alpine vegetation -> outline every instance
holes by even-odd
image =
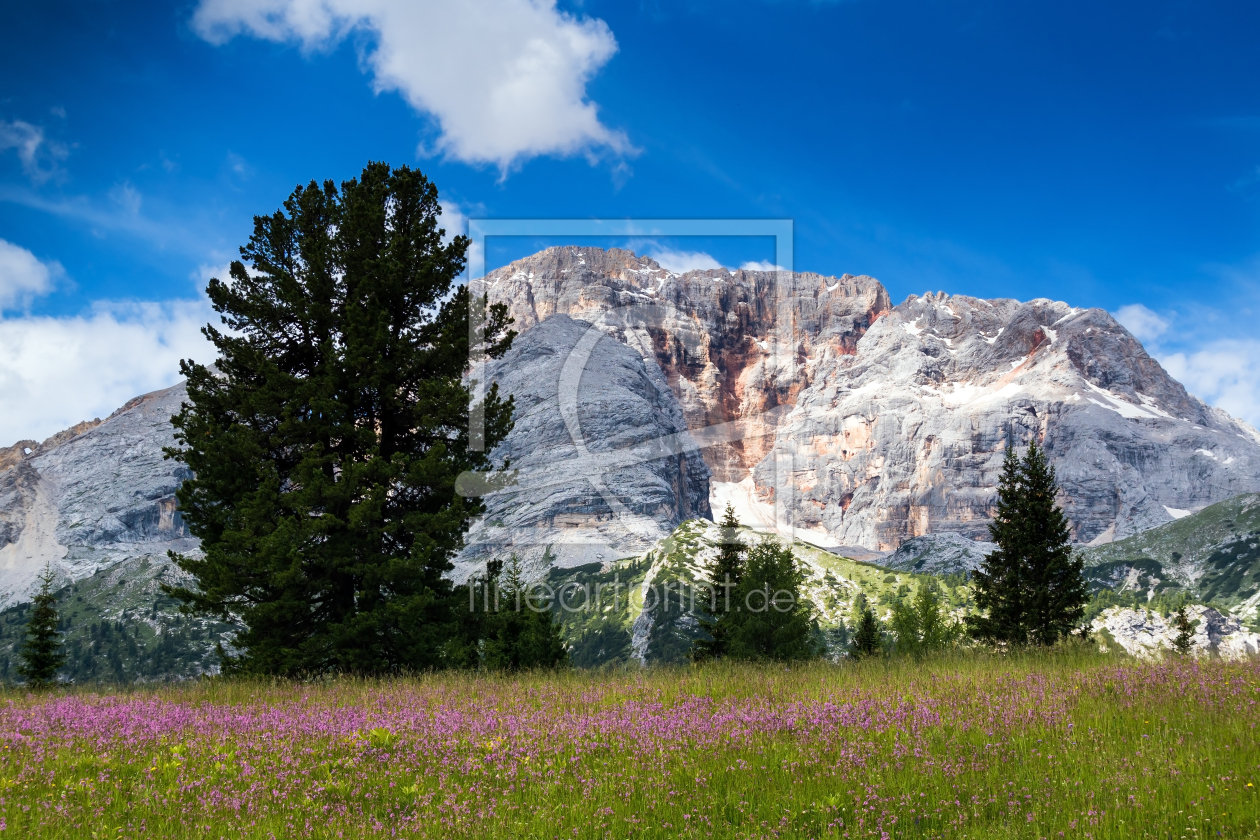
[[[40,588],[32,600],[30,617],[26,629],[26,639],[20,650],[18,672],[31,688],[44,688],[56,681],[58,672],[66,662],[66,655],[62,643],[55,597],[51,589],[54,576],[52,570],[46,567],[39,578]]]

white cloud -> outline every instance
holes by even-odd
[[[376,48],[363,57],[377,91],[397,91],[416,109],[433,116],[441,129],[436,150],[464,162],[496,164],[503,173],[524,159],[545,154],[567,155],[605,150],[624,155],[634,151],[623,133],[608,128],[598,119],[597,106],[586,98],[586,83],[617,51],[616,39],[603,20],[576,17],[556,9],[554,0],[461,0],[454,2],[403,0],[202,0],[191,19],[194,30],[209,43],[221,44],[242,33],[277,42],[299,42],[308,50],[332,48],[354,30],[371,32]]]
[[[1145,343],[1154,341],[1166,332],[1170,323],[1164,318],[1140,303],[1123,306],[1112,315],[1139,340]]]
[[[718,261],[706,252],[678,250],[653,244],[648,249],[646,256],[654,260],[664,268],[672,272],[681,273],[694,270],[701,270],[718,269],[723,267]]]
[[[758,271],[762,272],[779,271],[785,271],[783,267],[769,261],[763,260],[761,261],[749,261],[740,265],[740,269],[747,271]]]
[[[1195,395],[1256,427],[1260,427],[1260,341],[1252,339],[1223,339],[1210,342],[1198,349],[1158,356],[1159,361],[1169,373]]]
[[[216,357],[213,347],[198,332],[205,323],[219,321],[205,300],[133,304],[98,304],[89,315],[70,317],[24,317],[0,319],[0,446],[24,439],[41,440],[82,420],[106,416],[132,397],[173,384],[179,380],[178,360],[185,357],[208,363]]]
[[[11,122],[0,120],[0,152],[15,149],[25,172],[32,181],[39,184],[61,174],[58,163],[68,156],[68,148],[63,144],[51,141],[46,138],[43,128],[17,119]]]
[[[58,262],[44,263],[24,248],[0,239],[0,310],[27,307],[33,298],[47,293],[52,290],[53,280],[65,273]]]

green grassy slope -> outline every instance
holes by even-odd
[[[570,645],[573,663],[581,667],[598,667],[635,660],[656,663],[686,662],[692,643],[702,632],[697,615],[704,609],[708,571],[717,554],[718,526],[706,520],[690,520],[681,524],[667,539],[641,557],[631,558],[602,566],[597,564],[551,572],[548,582],[563,599],[556,611]],[[970,591],[961,576],[945,577],[899,572],[845,558],[797,540],[791,548],[807,574],[803,594],[815,607],[819,632],[831,655],[839,655],[846,647],[855,618],[854,607],[860,594],[886,619],[897,602],[912,598],[924,581],[937,582],[949,607],[960,611],[969,603]],[[749,545],[762,537],[745,529],[743,539]]]
[[[1105,587],[1120,591],[1144,592],[1149,596],[1184,592],[1194,600],[1226,608],[1246,618],[1254,618],[1260,595],[1260,494],[1244,494],[1208,507],[1194,514],[1114,543],[1085,549],[1087,574],[1096,587]]]

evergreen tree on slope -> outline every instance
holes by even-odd
[[[723,624],[723,619],[733,608],[734,590],[742,579],[744,568],[744,553],[747,548],[739,536],[739,523],[732,506],[728,502],[720,526],[720,537],[719,554],[713,569],[711,597],[700,618],[700,625],[710,638],[699,638],[693,645],[692,656],[695,661],[723,657],[726,653],[730,627]]]
[[[511,428],[511,405],[490,388],[484,401],[485,438],[469,440],[470,389],[462,380],[469,354],[469,300],[466,286],[452,288],[463,267],[468,240],[460,235],[444,245],[437,190],[420,172],[371,162],[357,179],[298,187],[274,215],[255,217],[254,231],[226,280],[211,279],[206,293],[229,329],[204,328],[220,355],[214,366],[182,361],[190,400],[173,420],[180,447],[167,451],[195,474],[177,493],[181,512],[205,557],[173,556],[198,586],[168,589],[194,611],[241,619],[246,628],[234,641],[239,653],[224,663],[228,670],[282,675],[336,670],[370,674],[441,666],[456,626],[451,583],[443,577],[480,502],[454,493],[458,474],[492,467],[486,454]],[[493,357],[505,352],[513,336],[504,307],[491,307],[487,323],[472,325],[482,338],[478,348]]]
[[[62,647],[61,635],[59,631],[59,618],[56,608],[56,599],[51,590],[54,574],[47,566],[39,578],[41,586],[31,603],[31,614],[26,627],[26,638],[19,651],[20,662],[17,670],[31,688],[44,688],[56,680],[57,673],[66,662],[66,655]]]
[[[853,659],[858,660],[875,656],[882,652],[882,643],[881,634],[877,618],[863,595],[858,595],[859,603],[855,603],[855,608],[859,615],[858,621],[849,654]]]
[[[1051,645],[1080,625],[1089,596],[1083,574],[1083,559],[1071,550],[1068,521],[1054,500],[1058,490],[1054,469],[1048,464],[1044,452],[1033,440],[1022,462],[1008,446],[999,487],[998,511],[989,533],[998,547],[972,575],[976,605],[988,614],[968,616],[967,625],[974,638],[993,643]]]
[[[726,655],[734,659],[787,661],[816,658],[822,652],[815,636],[811,605],[800,595],[803,575],[790,548],[768,536],[749,550],[739,584],[732,591],[730,609],[718,624],[725,636]]]

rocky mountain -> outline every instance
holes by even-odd
[[[868,277],[827,277],[806,273],[711,270],[675,274],[627,251],[560,246],[489,272],[476,288],[508,306],[523,329],[556,312],[586,319],[660,367],[712,472],[712,506],[734,502],[743,520],[828,547],[855,546],[886,553],[913,537],[950,532],[971,540],[986,538],[1004,449],[1035,437],[1046,447],[1064,490],[1061,499],[1078,542],[1099,544],[1140,532],[1239,493],[1260,490],[1260,432],[1189,395],[1108,312],[1049,301],[986,300],[931,292],[892,306],[882,285]]]
[[[671,532],[682,521],[697,517],[710,518],[708,471],[697,445],[688,432],[682,409],[656,364],[646,363],[638,353],[582,321],[554,313],[522,333],[506,355],[488,367],[486,378],[515,399],[514,427],[507,438],[492,454],[497,463],[509,462],[517,472],[517,483],[485,496],[487,511],[467,535],[468,548],[457,558],[455,576],[458,581],[481,569],[488,558],[516,552],[532,579],[543,575],[551,565],[566,567],[642,554]]]
[[[896,551],[879,560],[883,566],[900,571],[910,571],[936,575],[967,574],[980,567],[985,557],[998,547],[994,543],[969,539],[953,532],[914,537],[903,542]]]
[[[962,611],[970,598],[961,576],[983,558],[1004,448],[1038,438],[1057,469],[1076,541],[1094,544],[1087,552],[1091,580],[1121,598],[1183,593],[1218,607],[1223,621],[1255,619],[1260,541],[1260,433],[1191,396],[1109,314],[1046,300],[1026,302],[928,294],[893,306],[883,286],[870,277],[723,270],[674,273],[627,251],[567,247],[550,249],[488,274],[474,289],[509,305],[521,333],[510,352],[481,374],[517,400],[516,427],[494,456],[512,461],[514,484],[490,486],[474,475],[464,489],[487,494],[487,513],[471,530],[455,574],[462,582],[495,554],[518,553],[532,579],[556,584],[625,583],[640,587],[702,578],[713,541],[712,513],[729,501],[747,526],[780,534],[808,567],[808,590],[833,651],[840,650],[858,594],[885,612],[927,579],[944,584],[947,603]],[[161,453],[173,440],[169,420],[185,394],[178,386],[136,398],[105,420],[80,424],[44,442],[24,441],[0,451],[0,675],[19,636],[24,603],[45,563],[57,574],[77,670],[82,678],[149,679],[214,670],[213,648],[232,628],[180,618],[160,587],[181,575],[164,555],[198,550],[176,511],[174,492],[187,473]],[[627,603],[612,611],[562,617],[576,659],[589,664],[677,659],[697,629],[689,611]],[[1140,638],[1131,617],[1107,632]]]

